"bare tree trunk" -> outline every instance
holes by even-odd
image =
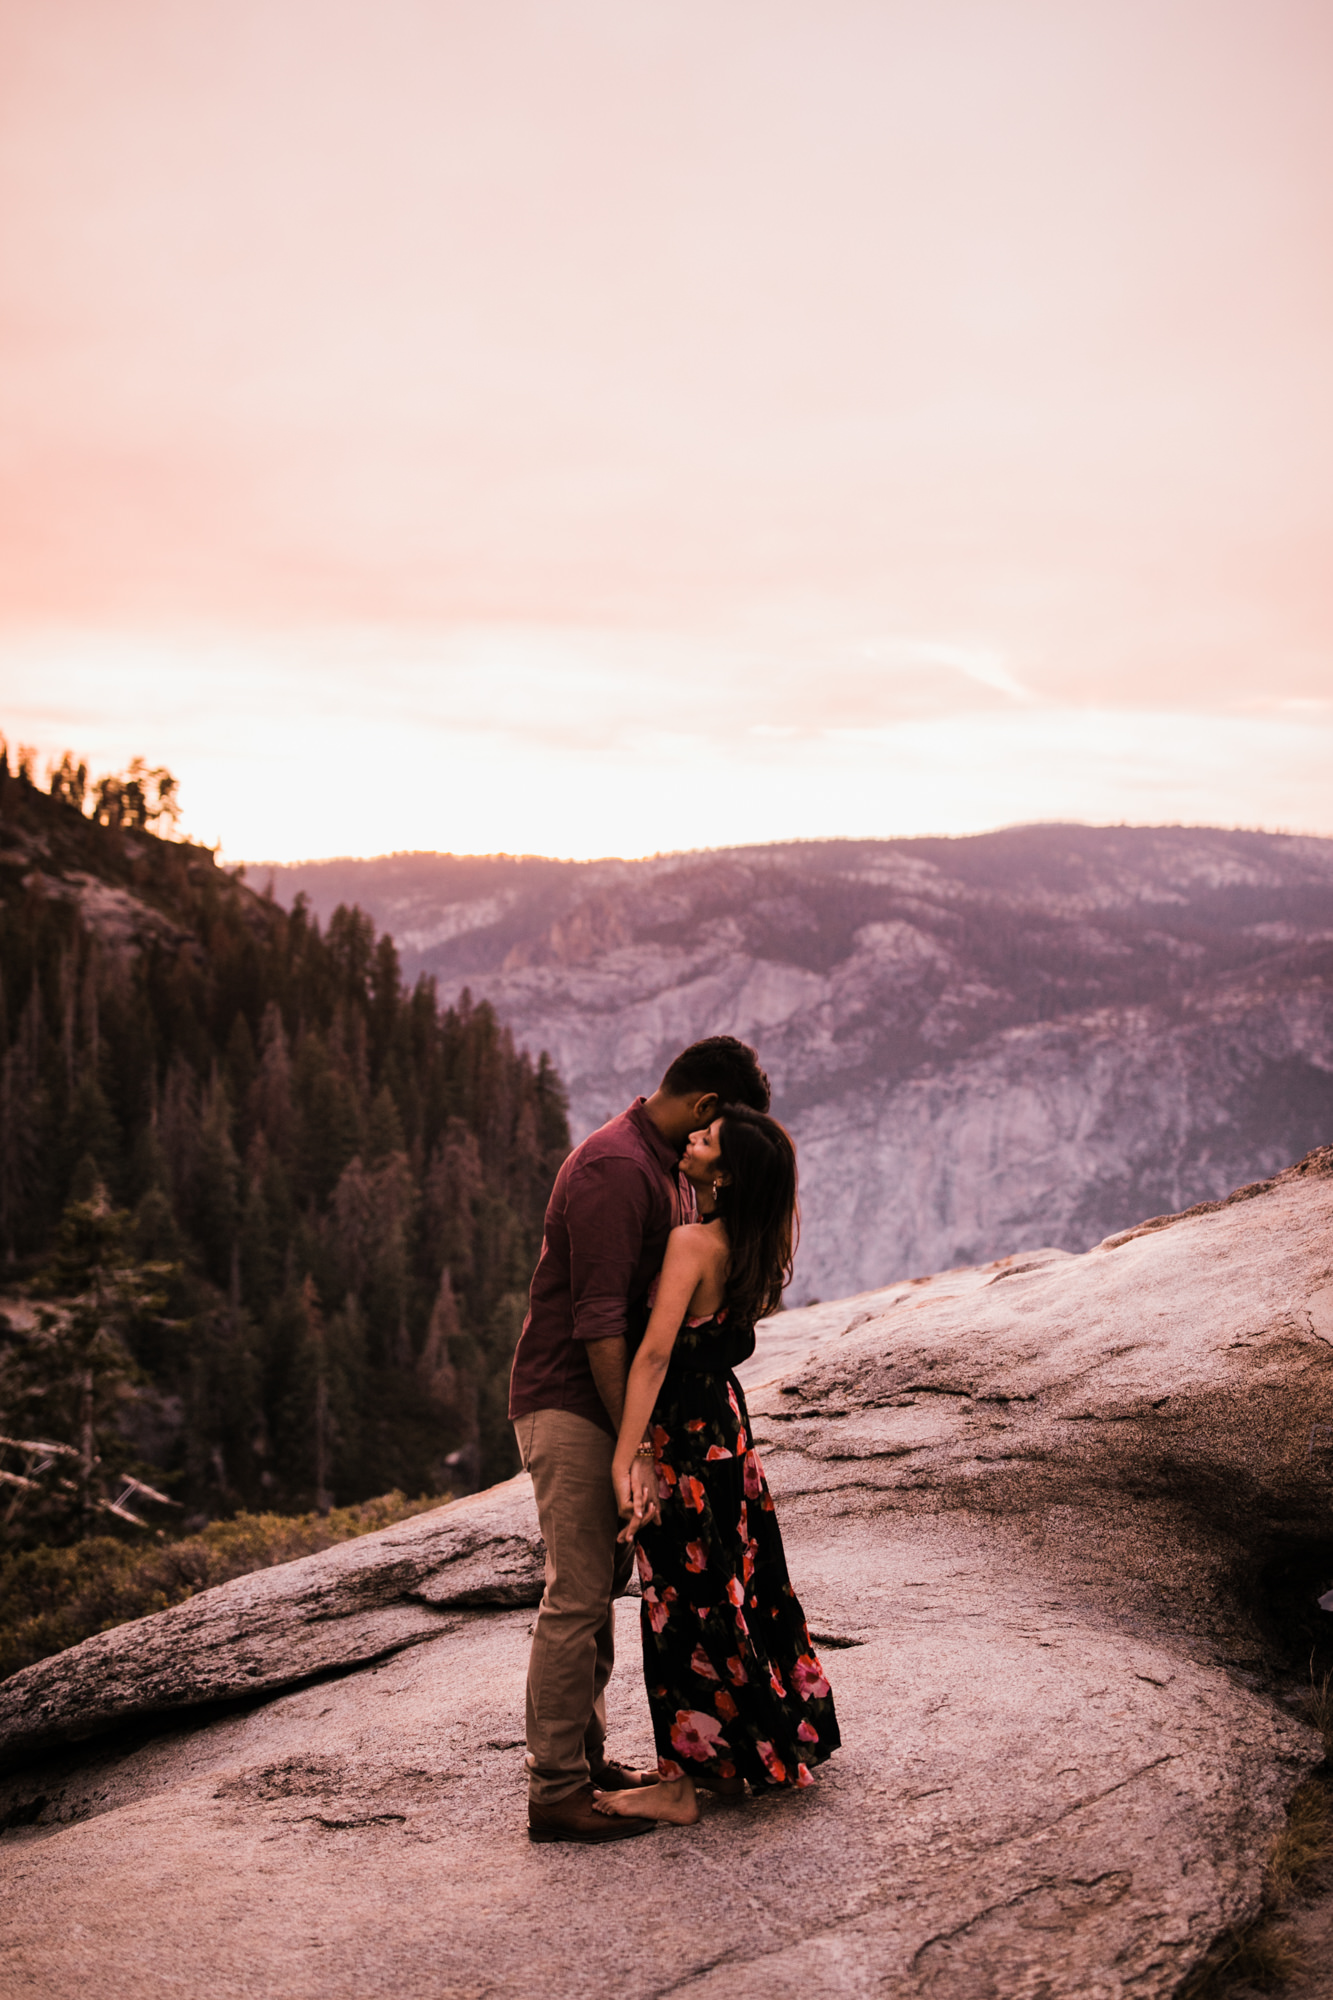
[[[60,980],[62,1015],[62,1048],[66,1086],[66,1102],[72,1102],[75,1090],[75,1024],[77,973],[74,950],[70,949],[61,957]]]
[[[308,1273],[301,1288],[308,1338],[313,1354],[315,1376],[314,1411],[315,1505],[318,1513],[327,1514],[333,1506],[333,1495],[328,1486],[331,1429],[329,1408],[327,1338],[323,1317],[312,1278]]]
[[[80,1410],[80,1504],[86,1527],[92,1512],[92,1486],[95,1463],[94,1442],[94,1374],[91,1368],[84,1370],[81,1381]]]
[[[328,1465],[328,1387],[321,1354],[321,1365],[316,1379],[315,1398],[315,1496],[316,1510],[322,1515],[329,1513],[333,1503],[333,1496],[327,1485]]]

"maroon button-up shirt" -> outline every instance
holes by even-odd
[[[677,1173],[679,1154],[663,1137],[643,1109],[646,1100],[640,1096],[628,1110],[602,1126],[573,1151],[560,1168],[546,1212],[541,1255],[531,1284],[529,1309],[514,1356],[508,1409],[511,1419],[553,1408],[577,1412],[613,1435],[615,1430],[596,1388],[586,1350],[586,1342],[642,1331],[649,1287],[662,1265],[669,1230],[694,1214],[693,1198]]]

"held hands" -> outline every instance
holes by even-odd
[[[616,1539],[621,1543],[633,1543],[641,1527],[655,1525],[660,1518],[660,1490],[655,1466],[650,1458],[636,1456],[626,1462],[617,1457],[613,1462],[612,1475],[618,1510],[625,1525]]]

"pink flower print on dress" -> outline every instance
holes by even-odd
[[[797,1764],[797,1771],[796,1784],[799,1789],[813,1785],[813,1778],[806,1765],[802,1762]]]
[[[815,1744],[819,1741],[818,1734],[807,1720],[803,1719],[799,1725],[796,1733],[799,1741],[808,1744]]]
[[[748,1674],[742,1661],[738,1655],[728,1656],[726,1663],[728,1672],[734,1685],[740,1686],[748,1683]]]
[[[778,1783],[785,1783],[787,1778],[786,1767],[776,1753],[771,1743],[760,1741],[755,1746],[758,1753],[771,1777]]]
[[[744,1455],[748,1447],[747,1436],[743,1428],[738,1431],[735,1447],[735,1455],[740,1456]]]
[[[774,1693],[781,1699],[785,1699],[788,1692],[776,1668],[770,1664],[769,1673],[770,1685]]]
[[[685,1566],[688,1571],[697,1574],[705,1573],[707,1564],[706,1549],[700,1541],[691,1541],[686,1544],[685,1553],[686,1560]]]
[[[689,1433],[697,1433],[701,1431],[705,1428],[705,1419],[693,1419],[686,1422],[686,1428]]]
[[[744,1489],[747,1499],[759,1498],[763,1492],[763,1483],[759,1461],[756,1453],[748,1450],[744,1457]]]
[[[708,1658],[701,1644],[695,1646],[690,1662],[691,1670],[700,1677],[715,1681],[720,1681],[720,1676]]]
[[[659,1756],[658,1770],[659,1778],[664,1782],[670,1782],[686,1775],[683,1768],[673,1760]]]
[[[670,1606],[677,1598],[678,1594],[673,1586],[668,1586],[659,1600],[653,1591],[643,1591],[642,1602],[648,1606],[650,1624],[655,1634],[663,1633],[670,1618]]]
[[[738,1609],[744,1604],[744,1591],[741,1581],[733,1575],[727,1582],[727,1595],[733,1606]]]
[[[710,1446],[706,1454],[706,1462],[716,1462],[731,1459],[734,1455],[726,1448],[714,1445]]]
[[[634,1553],[637,1572],[642,1585],[650,1584],[654,1574],[650,1561],[641,1542],[636,1541]]]
[[[803,1700],[824,1697],[831,1691],[818,1660],[811,1654],[802,1654],[796,1661],[791,1671],[792,1684]]]
[[[722,1736],[722,1725],[712,1716],[698,1710],[678,1710],[670,1734],[672,1746],[680,1756],[693,1761],[712,1761],[720,1748],[724,1750],[730,1747]]]
[[[736,1703],[728,1691],[724,1688],[720,1688],[714,1698],[715,1706],[720,1714],[728,1720],[735,1719],[739,1713]]]
[[[753,1577],[758,1553],[758,1543],[752,1540],[746,1543],[743,1555],[743,1579],[748,1584]]]
[[[656,1464],[656,1470],[659,1478],[668,1489],[672,1488],[676,1485],[677,1477],[674,1469],[665,1460],[658,1460]]]
[[[680,1480],[680,1497],[684,1504],[697,1513],[702,1514],[704,1508],[706,1495],[703,1483],[692,1475],[687,1475]]]
[[[659,1455],[670,1445],[670,1436],[661,1425],[653,1425],[650,1432],[650,1439],[655,1452]]]
[[[739,1426],[741,1419],[741,1413],[739,1404],[737,1400],[734,1388],[728,1382],[727,1391],[729,1404]]]

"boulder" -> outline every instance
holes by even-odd
[[[1080,1257],[1044,1248],[776,1318],[747,1369],[754,1430],[778,1500],[791,1566],[839,1705],[845,1744],[807,1793],[707,1805],[700,1826],[604,1850],[530,1848],[523,1837],[522,1689],[539,1554],[525,1480],[229,1586],[38,1664],[0,1687],[6,1889],[0,1984],[29,1995],[417,1996],[504,2000],[596,1994],[929,1996],[929,2000],[1165,2000],[1220,1932],[1256,1911],[1263,1863],[1294,1787],[1323,1753],[1295,1698],[1333,1571],[1330,1470],[1333,1435],[1333,1148],[1270,1181],[1118,1235]],[[649,1740],[627,1604],[611,1707],[614,1751],[646,1756]],[[265,1697],[191,1720],[190,1706],[256,1692]]]
[[[535,1605],[542,1595],[544,1559],[529,1478],[522,1476],[357,1540],[222,1584],[171,1609],[113,1628],[0,1682],[0,1766],[45,1745],[73,1741],[143,1716],[274,1692],[323,1674],[365,1665],[440,1635],[451,1626],[451,1608]]]

